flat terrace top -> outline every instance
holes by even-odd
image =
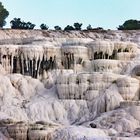
[[[121,107],[123,108],[131,106],[140,106],[140,101],[122,101],[120,104]]]

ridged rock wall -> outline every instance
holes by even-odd
[[[139,140],[140,118],[140,84],[140,31],[71,31],[67,32],[63,31],[19,30],[0,30],[0,133],[0,138],[7,139],[11,138],[19,140],[23,140],[27,139],[32,140],[40,139],[55,140],[66,139],[64,140],[99,139],[106,139],[104,140],[115,139],[125,137],[131,137],[130,139],[137,137]]]

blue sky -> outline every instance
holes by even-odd
[[[6,8],[10,13],[9,17],[7,19],[7,23],[6,27],[9,27],[9,21],[13,19],[15,17],[19,17],[25,21],[30,21],[35,24],[37,29],[41,23],[45,23],[51,28],[52,28],[56,25],[58,25],[62,27],[64,27],[69,24],[69,25],[73,25],[74,22],[79,22],[83,23],[85,28],[88,24],[90,24],[94,27],[102,27],[106,29],[116,29],[117,26],[121,24],[125,21],[129,19],[136,19],[140,20],[140,0],[1,0],[1,1]]]

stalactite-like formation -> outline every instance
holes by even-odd
[[[116,60],[123,59],[131,59],[132,55],[133,54],[135,53],[137,49],[137,45],[133,43],[127,42],[119,42],[103,41],[94,41],[96,42],[92,42],[86,45],[89,47],[90,53],[92,59],[112,59]],[[121,53],[122,55],[123,53],[123,57],[121,58],[119,57]]]
[[[57,41],[51,44],[39,46],[33,44],[27,45],[0,45],[0,62],[4,68],[7,73],[20,73],[24,75],[28,75],[33,77],[34,78],[38,78],[43,76],[43,72],[46,71],[56,69],[72,69],[76,71],[87,69],[85,63],[88,61],[89,65],[93,65],[93,69],[92,67],[90,71],[103,71],[109,69],[113,69],[114,65],[114,62],[109,61],[109,63],[103,62],[96,60],[97,59],[104,59],[123,60],[129,60],[135,56],[135,53],[137,49],[136,45],[132,43],[117,42],[101,41],[97,41],[89,43],[84,46],[84,44],[80,46],[75,45],[75,43],[67,44],[67,42],[63,43],[63,40],[61,43]],[[118,67],[116,61],[115,66],[116,67]],[[101,66],[99,65],[104,64]],[[56,45],[59,44],[58,46]]]
[[[72,53],[64,53],[64,60],[61,61],[63,61],[62,64],[63,65],[65,69],[73,69],[74,67],[74,54]]]

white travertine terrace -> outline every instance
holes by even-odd
[[[80,46],[75,44],[78,44],[78,42],[70,41],[63,43],[61,39],[59,43],[58,44],[58,40],[53,42],[51,46],[50,42],[52,41],[51,38],[49,43],[44,45],[36,45],[32,44],[28,45],[0,45],[0,58],[2,66],[5,68],[6,72],[11,73],[20,73],[24,75],[29,75],[36,78],[40,77],[40,75],[43,75],[43,71],[47,71],[50,69],[74,69],[79,71],[83,71],[86,67],[85,63],[89,60],[89,64],[93,63],[90,71],[94,70],[95,71],[110,71],[115,68],[116,74],[120,72],[119,64],[120,60],[124,60],[129,61],[133,59],[136,54],[137,49],[137,45],[133,43],[125,42],[99,41],[92,42],[87,44],[79,41]],[[74,45],[69,45],[69,44],[73,44]],[[110,59],[107,61],[105,60]]]
[[[127,33],[120,31],[107,31],[103,33],[78,31],[66,32],[40,31],[0,30],[0,138],[6,139],[10,137],[16,140],[23,139],[35,140],[39,139],[54,140],[86,140],[100,139],[109,140],[112,138],[118,138],[131,136],[131,138],[135,137],[140,138],[140,52],[140,35],[138,31],[132,31]]]

